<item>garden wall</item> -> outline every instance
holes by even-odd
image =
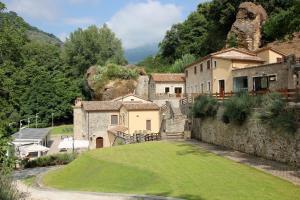
[[[193,119],[192,128],[192,138],[200,140],[204,142],[210,143],[226,147],[243,152],[273,160],[289,163],[295,165],[300,166],[300,133],[299,129],[294,135],[277,130],[273,130],[269,127],[261,123],[260,120],[255,117],[255,112],[242,126],[231,124],[224,124],[221,119],[222,118],[223,108],[220,108],[217,115],[214,119],[210,118],[202,120],[200,119]]]

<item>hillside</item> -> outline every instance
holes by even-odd
[[[4,17],[8,18],[11,24],[13,24],[17,27],[20,27],[25,28],[26,32],[27,35],[29,40],[40,41],[60,46],[64,43],[63,42],[53,34],[47,33],[37,28],[32,26],[26,22],[25,21],[25,20],[17,15],[17,13],[11,11],[9,12],[0,13],[0,20]]]
[[[300,32],[298,32],[293,34],[293,38],[285,41],[276,41],[268,44],[267,46],[270,46],[288,55],[290,54],[294,54],[298,57],[300,57]]]

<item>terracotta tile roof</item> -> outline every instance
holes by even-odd
[[[122,102],[114,101],[83,101],[82,104],[84,110],[87,111],[119,111],[120,107],[121,109]]]
[[[198,60],[191,64],[186,66],[185,68],[187,68],[199,63],[206,59],[210,58],[210,57],[226,59],[235,60],[255,61],[260,62],[264,62],[262,59],[257,56],[255,52],[252,52],[246,49],[238,48],[228,48],[210,54]]]
[[[154,103],[124,103],[123,106],[124,106],[126,110],[131,111],[135,111],[150,110],[158,110],[160,109],[159,106]]]
[[[258,53],[266,50],[270,50],[275,52],[283,56],[287,56],[288,55],[280,51],[269,46],[265,47],[255,50],[257,51],[254,52]]]
[[[185,82],[185,75],[182,73],[155,73],[151,75],[151,78],[156,82]]]

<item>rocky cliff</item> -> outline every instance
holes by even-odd
[[[115,99],[115,98],[129,94],[134,93],[142,97],[147,98],[148,96],[148,77],[143,69],[137,69],[137,73],[140,75],[135,79],[124,79],[116,78],[108,81],[106,77],[96,78],[100,75],[97,66],[91,66],[87,71],[85,75],[85,81],[86,89],[90,94],[93,100],[99,100],[103,101]],[[126,66],[124,68],[132,69],[136,66]]]
[[[236,18],[236,20],[232,26],[230,31],[227,36],[227,48],[233,44],[229,44],[235,39],[236,46],[240,48],[244,48],[253,51],[259,48],[261,44],[261,39],[262,35],[261,30],[263,25],[267,18],[267,14],[265,10],[261,5],[257,5],[251,2],[245,2],[240,4]]]

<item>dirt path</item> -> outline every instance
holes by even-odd
[[[106,193],[98,193],[80,192],[64,191],[45,189],[41,189],[37,188],[29,187],[25,185],[20,181],[17,181],[16,184],[17,188],[23,193],[26,200],[177,200],[173,198],[154,197],[139,195],[114,194]]]

